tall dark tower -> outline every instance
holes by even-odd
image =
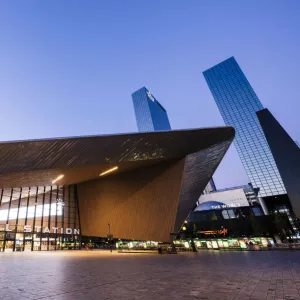
[[[274,158],[283,181],[285,186],[287,190],[288,196],[294,211],[297,217],[300,218],[300,149],[294,141],[270,112],[268,109],[264,109],[257,112],[257,115],[265,135]]]

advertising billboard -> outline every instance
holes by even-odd
[[[249,206],[249,204],[243,189],[241,188],[242,189],[229,190],[227,191],[215,192],[208,194],[201,195],[198,201],[199,205],[196,207],[195,211],[211,210],[217,209],[232,208],[236,207]]]

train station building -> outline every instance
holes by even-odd
[[[0,142],[0,251],[40,251],[47,250],[80,249],[82,236],[91,236],[106,237],[108,233],[108,223],[114,237],[122,239],[130,239],[156,241],[170,241],[171,235],[178,232],[189,214],[194,208],[198,199],[226,152],[234,137],[234,129],[230,126],[213,128],[107,135],[6,142]]]

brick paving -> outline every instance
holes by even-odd
[[[141,254],[126,254],[110,253],[106,251],[75,251],[53,252],[0,253],[0,300],[47,299],[52,300],[111,299],[131,300],[136,299],[220,299],[270,299],[300,300],[300,251],[287,251],[237,252],[203,251],[196,253],[187,253],[175,255]]]

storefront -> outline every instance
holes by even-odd
[[[244,237],[246,238],[236,238],[228,239],[224,238],[208,239],[197,239],[199,238],[194,239],[194,243],[198,251],[199,250],[239,250],[258,249],[256,250],[263,249],[267,249],[274,246],[274,240],[269,237],[258,237],[250,238]],[[192,250],[192,239],[183,239],[181,240],[175,240],[174,242],[177,248],[182,248],[182,250]]]
[[[56,186],[28,187],[8,189],[0,189],[0,251],[10,252],[17,251],[48,251],[68,249],[79,249],[81,245],[81,233],[76,185],[70,185],[68,186]]]
[[[120,250],[157,250],[159,243],[155,241],[140,241],[122,240],[118,240],[120,241],[116,242],[116,248]]]

